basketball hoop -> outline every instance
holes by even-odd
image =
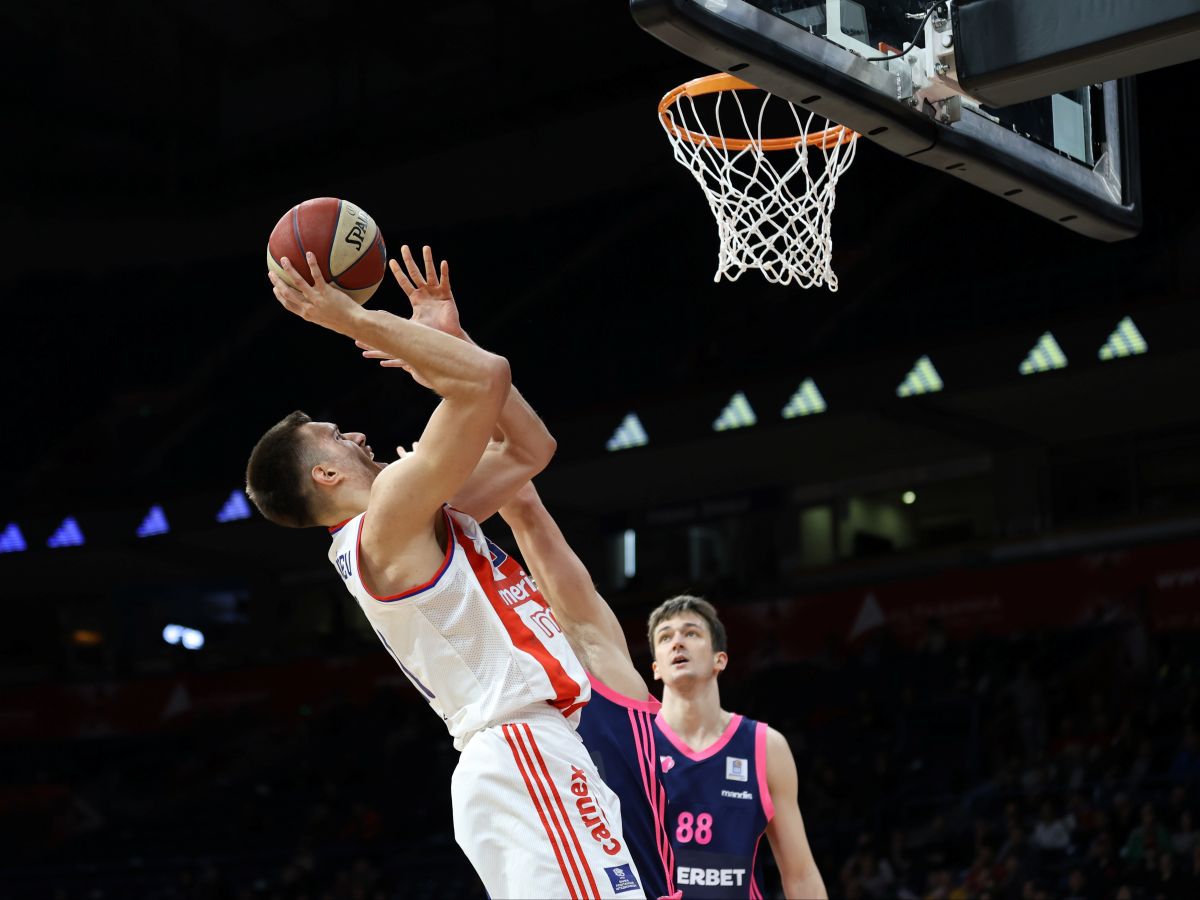
[[[675,158],[697,178],[717,222],[720,244],[715,282],[724,277],[733,282],[746,270],[759,269],[770,283],[797,283],[803,288],[821,284],[836,292],[838,283],[831,265],[832,248],[831,223],[838,180],[854,160],[857,134],[849,128],[826,121],[784,100],[799,131],[795,136],[763,139],[764,113],[774,96],[732,75],[720,73],[696,79],[667,92],[658,105],[659,118],[672,144]],[[721,118],[722,100],[730,95],[736,107],[737,121],[747,137],[727,137]],[[753,129],[738,92],[757,91],[761,97]],[[696,99],[715,94],[708,127],[697,108]],[[820,166],[810,147],[820,150]],[[776,165],[768,158],[768,153],[778,153]]]

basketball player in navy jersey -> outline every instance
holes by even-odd
[[[587,707],[583,710],[578,731],[606,785],[619,797],[623,832],[640,875],[647,898],[680,898],[673,884],[672,850],[665,825],[667,799],[657,775],[657,753],[652,721],[660,706],[633,664],[623,630],[611,608],[598,593],[585,566],[571,548],[530,482],[499,510],[511,528],[522,555],[589,676],[593,690]]]
[[[675,882],[685,898],[763,898],[759,843],[765,831],[781,875],[785,896],[791,900],[828,897],[812,855],[797,800],[798,774],[787,740],[765,724],[722,709],[717,678],[728,662],[725,631],[711,603],[687,595],[669,599],[651,613],[648,631],[653,657],[654,678],[663,682],[663,704],[655,720],[660,775],[668,794],[667,822],[675,857]]]

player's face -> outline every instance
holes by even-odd
[[[372,481],[386,466],[375,461],[374,454],[363,433],[355,432],[342,432],[335,423],[311,423],[305,426],[313,431],[309,436],[322,457],[326,457],[331,465],[341,467],[349,473],[356,473],[368,476]]]
[[[656,678],[661,679],[668,686],[683,680],[706,679],[714,678],[725,667],[726,653],[714,651],[708,625],[701,616],[686,612],[681,615],[666,619],[657,625],[654,635],[654,671]]]

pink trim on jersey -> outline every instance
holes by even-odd
[[[374,599],[381,602],[393,602],[411,597],[430,589],[438,583],[448,569],[452,557],[455,544],[452,527],[449,516],[443,507],[443,514],[446,519],[448,531],[445,556],[440,568],[432,578],[424,584],[413,587],[394,595],[387,597],[380,597],[374,593],[363,578],[361,544],[362,533],[366,518],[365,513],[360,521],[358,533],[356,539],[356,554],[358,558],[359,572],[359,580],[366,592]]]
[[[762,833],[760,833],[756,841],[755,848],[750,869],[750,876],[749,880],[750,888],[750,895],[751,900],[763,900],[762,890],[757,883],[756,878],[756,863],[758,850],[762,839]]]
[[[767,770],[766,747],[768,727],[763,721],[756,723],[755,746],[756,767],[760,798],[762,808],[768,822],[772,821],[774,814],[774,804],[769,792]]]
[[[620,693],[609,687],[589,672],[588,677],[593,690],[611,702],[624,708],[654,714],[658,712],[661,707],[661,703],[651,695],[646,700],[636,700]]]
[[[635,750],[645,793],[654,822],[656,850],[662,866],[669,897],[678,900],[673,882],[674,859],[666,823],[666,798],[655,772],[656,749],[653,728],[648,711],[630,708],[628,713],[634,738]],[[593,687],[602,686],[597,680],[592,679]]]
[[[555,693],[554,699],[547,701],[567,718],[581,707],[579,699],[581,685],[567,673],[562,664],[531,631],[515,610],[507,604],[499,594],[492,572],[492,561],[478,552],[473,543],[451,522],[450,526],[452,537],[463,551],[477,583],[488,599],[514,646],[535,659],[543,668]],[[535,592],[532,596],[541,600],[540,593]],[[541,604],[548,608],[543,599]]]
[[[732,738],[743,720],[743,716],[739,714],[732,715],[729,725],[716,741],[707,748],[699,751],[691,749],[673,730],[667,722],[661,710],[657,714],[655,721],[659,728],[676,749],[688,758],[698,762],[709,758],[720,752]]]

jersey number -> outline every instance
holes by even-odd
[[[689,812],[681,812],[678,817],[675,838],[678,843],[689,843],[694,839],[697,844],[706,845],[712,840],[712,816],[708,813],[701,813],[695,817]]]

